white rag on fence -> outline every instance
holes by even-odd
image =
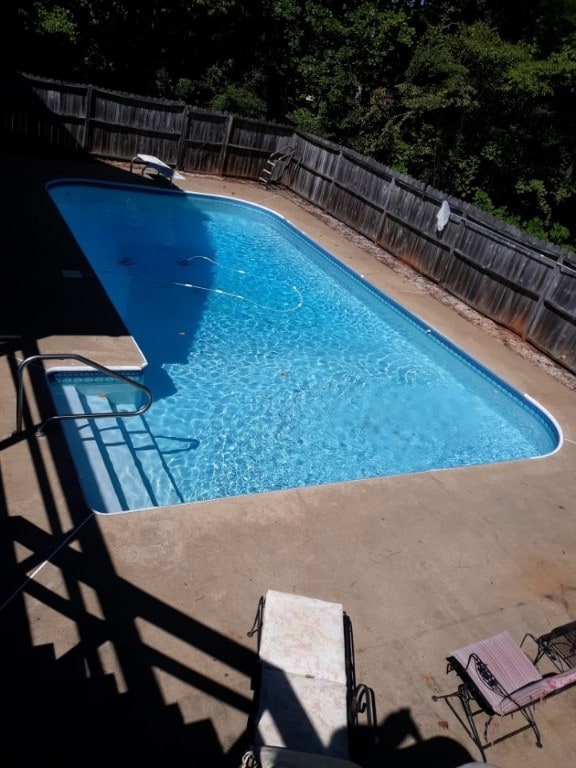
[[[436,217],[436,232],[441,233],[447,224],[449,220],[450,214],[450,207],[448,201],[444,200],[441,205]]]

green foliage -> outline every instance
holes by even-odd
[[[211,108],[217,111],[226,112],[230,112],[256,118],[265,118],[267,111],[267,107],[266,102],[262,99],[251,89],[245,86],[228,85],[224,90],[213,98],[210,104]]]
[[[551,206],[547,198],[549,196],[544,183],[541,179],[519,179],[516,184],[516,190],[521,199],[527,201],[527,207],[533,207],[546,218],[550,217],[551,211]]]
[[[179,78],[174,87],[173,94],[175,99],[185,102],[191,101],[191,97],[194,92],[194,85],[192,80],[188,78]]]
[[[67,38],[71,41],[76,41],[78,32],[76,23],[73,15],[70,10],[57,5],[49,7],[45,7],[38,3],[34,5],[37,12],[37,21],[38,33],[46,35],[61,35]]]
[[[502,207],[496,207],[488,194],[484,190],[476,189],[472,197],[472,201],[475,206],[494,217],[505,221],[511,224],[518,226],[520,223],[518,219],[511,217],[506,209]]]
[[[14,66],[24,72],[183,101],[203,107],[282,122],[345,145],[461,199],[468,200],[512,223],[566,244],[576,244],[576,227],[572,213],[576,204],[574,94],[576,90],[576,0],[514,0],[505,4],[496,0],[392,0],[264,0],[256,5],[234,0],[151,0],[137,8],[126,0],[21,0],[16,10],[9,7],[8,17],[14,28]]]
[[[384,11],[377,1],[342,3],[317,2],[297,3],[287,1],[274,5],[274,16],[285,30],[287,47],[284,61],[293,63],[286,78],[291,90],[286,91],[284,100],[287,106],[284,117],[299,127],[351,146],[355,146],[360,123],[373,91],[393,81],[398,69],[406,63],[414,32],[409,23],[407,10],[400,4]]]
[[[570,233],[568,229],[562,225],[556,223],[549,227],[537,216],[527,221],[521,223],[521,228],[529,234],[544,241],[547,241],[569,250],[575,251],[576,247],[571,240]]]
[[[288,115],[288,120],[294,125],[302,131],[311,134],[319,136],[322,134],[325,129],[320,116],[315,114],[312,110],[304,107],[299,107]]]
[[[419,38],[404,77],[396,86],[397,97],[393,105],[372,103],[364,123],[372,137],[378,130],[378,146],[387,152],[378,158],[394,166],[401,164],[413,176],[455,196],[478,203],[478,190],[483,190],[497,215],[519,226],[536,228],[535,221],[541,221],[540,232],[545,231],[559,238],[569,222],[554,221],[561,210],[560,204],[575,197],[573,142],[568,138],[574,129],[569,93],[576,85],[574,73],[575,51],[563,40],[559,50],[545,60],[537,59],[532,46],[523,41],[514,43],[503,40],[497,32],[483,21],[428,27]],[[375,145],[364,141],[364,147],[373,150]]]
[[[523,220],[520,216],[512,214],[507,208],[495,205],[487,193],[481,190],[476,190],[472,198],[472,203],[478,208],[498,219],[528,233],[529,234],[544,241],[548,241],[566,249],[576,251],[573,237],[568,228],[558,223],[548,224],[540,217],[534,216],[527,220]]]

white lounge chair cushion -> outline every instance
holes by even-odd
[[[347,759],[349,755],[348,749],[347,688],[343,684],[311,677],[290,674],[263,666],[261,673],[258,712],[255,725],[255,740],[257,744],[275,747],[281,747]]]
[[[345,685],[347,681],[344,633],[344,616],[342,604],[270,590],[266,593],[259,649],[260,660],[265,664],[283,670],[287,673],[335,682]]]

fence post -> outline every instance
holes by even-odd
[[[335,179],[339,178],[339,168],[342,162],[343,154],[342,149],[339,149],[338,156],[334,169],[330,176],[330,185],[329,198],[332,203],[334,196],[334,187],[339,183]]]
[[[446,284],[448,276],[455,259],[454,255],[460,241],[465,226],[466,214],[463,209],[458,215],[451,208],[449,219],[447,223],[445,231],[447,234],[445,239],[443,239],[444,232],[436,233],[437,242],[443,242],[447,246],[448,256],[445,263],[443,275],[437,275],[437,283],[447,291]],[[446,197],[445,199],[449,204],[453,202],[451,198]]]
[[[226,166],[227,155],[228,151],[228,146],[231,134],[233,129],[234,115],[230,114],[228,117],[226,130],[221,149],[220,153],[219,164],[219,175],[224,177],[224,170]]]
[[[176,163],[176,169],[184,169],[183,165],[186,145],[189,129],[191,109],[189,105],[184,104],[182,114],[182,124],[177,146]]]
[[[86,95],[86,108],[84,122],[84,126],[82,142],[82,149],[86,152],[90,152],[92,143],[92,121],[94,106],[94,89],[92,85],[88,85]]]
[[[382,245],[381,240],[384,231],[387,214],[389,208],[391,195],[393,190],[396,186],[396,176],[392,173],[383,207],[382,209],[380,222],[375,235],[374,242],[382,247],[387,247]]]
[[[525,330],[520,337],[524,340],[531,338],[532,330],[538,326],[544,305],[546,300],[553,292],[557,285],[564,262],[564,257],[560,255],[544,284],[541,291],[538,296],[538,299],[531,312],[531,317],[528,323],[526,323]]]

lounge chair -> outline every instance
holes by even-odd
[[[352,768],[349,749],[349,728],[357,724],[359,714],[364,713],[370,727],[376,724],[374,693],[366,686],[356,684],[351,624],[341,605],[303,596],[270,590],[260,600],[256,617],[249,635],[257,635],[259,660],[255,700],[256,708],[253,725],[251,759],[258,768],[318,766]]]
[[[445,700],[478,748],[485,762],[485,749],[526,729],[533,729],[537,746],[542,747],[540,733],[535,718],[535,705],[554,693],[576,683],[576,667],[543,677],[539,670],[508,632],[504,631],[496,635],[451,652],[447,659],[447,672],[455,671],[462,681],[456,691],[449,694],[432,696],[433,700]],[[519,713],[524,719],[524,725],[497,738],[492,738],[494,726],[507,716]],[[483,716],[485,721],[483,735],[479,733],[476,719]],[[462,712],[457,709],[453,702],[455,698],[459,700]]]

